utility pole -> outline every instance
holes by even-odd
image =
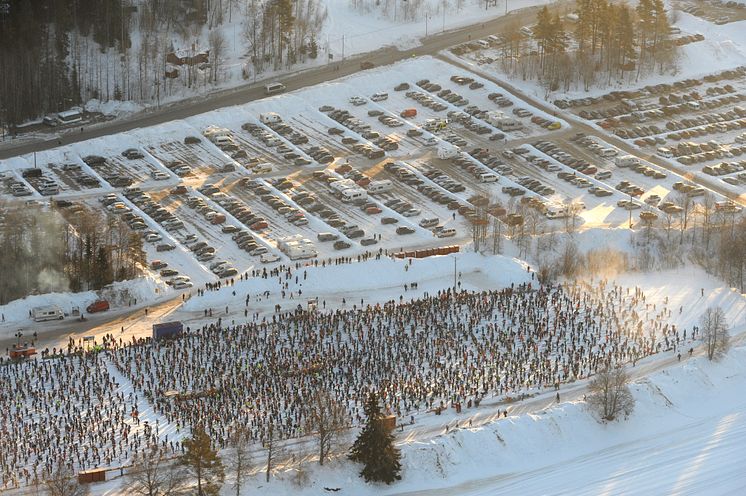
[[[457,258],[454,254],[454,275],[453,273],[454,280],[453,289],[454,287],[454,292],[456,292],[457,286]]]
[[[345,43],[345,36],[343,33],[342,40],[342,59],[343,61],[345,57],[344,53]]]
[[[629,214],[629,229],[632,229],[632,209],[630,208],[628,208]],[[630,205],[632,202],[632,196],[631,194],[629,195],[630,199]]]

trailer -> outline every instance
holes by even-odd
[[[180,337],[183,332],[183,323],[179,321],[168,322],[153,324],[152,328],[153,332],[153,340],[170,339],[175,339]]]
[[[8,355],[10,359],[16,360],[20,360],[31,357],[37,353],[35,348],[27,345],[22,345],[24,346],[14,344],[8,351]]]
[[[50,306],[34,307],[31,312],[33,320],[37,322],[40,322],[52,320],[60,320],[64,319],[64,313],[61,308],[57,306],[52,305]]]

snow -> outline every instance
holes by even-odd
[[[17,332],[19,326],[27,326],[35,330],[39,328],[42,334],[43,328],[52,324],[47,323],[41,324],[34,322],[29,315],[30,309],[35,307],[50,306],[59,306],[69,320],[73,308],[77,307],[82,313],[87,314],[85,308],[96,300],[105,299],[109,301],[111,306],[110,313],[117,313],[128,310],[136,300],[139,304],[156,302],[166,294],[168,288],[163,281],[157,280],[151,276],[147,275],[133,280],[116,282],[99,291],[67,292],[59,292],[28,296],[24,298],[15,300],[0,306],[0,311],[3,317],[0,327],[0,338],[10,337]]]
[[[526,94],[551,101],[557,98],[569,99],[603,95],[614,90],[636,88],[690,78],[697,78],[746,64],[746,42],[742,35],[742,30],[746,25],[746,21],[733,22],[723,25],[716,25],[693,15],[678,10],[679,19],[675,24],[682,29],[682,35],[701,33],[706,38],[702,41],[681,46],[679,52],[680,56],[673,74],[669,72],[662,74],[656,71],[636,80],[632,73],[627,80],[613,81],[611,85],[601,84],[593,87],[588,91],[583,91],[579,82],[568,91],[553,92],[546,98],[546,90],[537,80],[523,80],[519,74],[513,76],[502,72],[499,65],[500,56],[497,52],[492,54],[497,61],[491,64],[479,65],[479,69],[495,76],[503,78],[519,87]],[[470,56],[458,57],[445,50],[444,56],[474,65],[479,63]],[[477,56],[490,51],[473,52]]]

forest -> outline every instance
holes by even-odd
[[[4,124],[10,127],[76,106],[90,100],[129,100],[143,104],[158,105],[162,99],[175,95],[202,93],[234,76],[249,78],[268,70],[279,70],[318,56],[319,48],[316,37],[328,15],[320,0],[61,0],[2,0],[9,5],[7,12],[0,12],[0,128]],[[229,55],[243,60],[243,71],[226,66]]]
[[[61,210],[23,209],[0,209],[0,250],[4,255],[0,259],[0,273],[4,282],[0,286],[0,305],[31,294],[41,294],[49,292],[99,290],[115,281],[131,279],[141,274],[147,262],[140,235],[132,230],[120,219],[112,217],[102,217],[99,212],[88,211],[60,214]]]
[[[671,39],[671,15],[661,0],[641,0],[634,6],[602,0],[577,0],[572,22],[546,7],[539,11],[530,41],[522,32],[520,25],[513,25],[505,35],[506,41],[499,64],[504,72],[523,79],[540,81],[547,95],[555,91],[563,92],[576,88],[587,92],[591,87],[608,85],[614,81],[634,82],[657,71],[661,74],[675,70],[678,57],[678,47]]]

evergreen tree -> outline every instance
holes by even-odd
[[[389,484],[401,478],[399,474],[401,469],[400,460],[400,451],[393,445],[394,437],[382,421],[382,416],[377,395],[371,392],[364,407],[364,411],[366,415],[366,424],[351,449],[349,457],[353,461],[365,464],[360,474],[367,482],[378,481]]]
[[[192,429],[192,437],[182,443],[186,449],[185,453],[180,457],[180,463],[197,481],[197,495],[200,496],[218,495],[224,480],[224,472],[222,463],[217,453],[212,447],[211,441],[201,425]]]
[[[318,45],[315,36],[312,35],[309,48],[309,52],[308,54],[311,59],[316,59],[318,55]]]

